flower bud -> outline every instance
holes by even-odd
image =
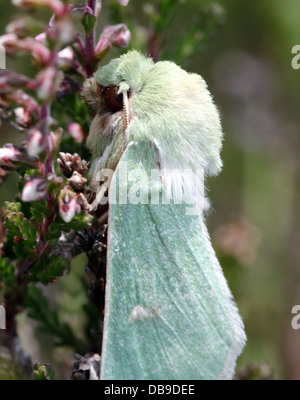
[[[44,199],[47,194],[47,185],[44,179],[35,177],[31,177],[29,181],[25,183],[22,193],[22,199],[25,203],[26,202],[36,201]]]
[[[72,191],[71,191],[69,187],[64,187],[59,197],[58,203],[59,209],[59,213],[62,219],[67,223],[71,221],[75,215],[79,213],[81,210],[81,208],[76,199],[76,194]]]
[[[45,32],[43,32],[39,34],[35,37],[35,40],[45,45],[47,44],[47,36]]]
[[[3,70],[1,71],[0,72],[0,89],[1,93],[7,93],[12,91],[16,88],[33,88],[34,86],[34,81],[27,77],[8,70]]]
[[[74,24],[72,22],[69,18],[65,17],[57,22],[56,29],[58,33],[58,40],[59,40],[61,44],[67,44],[73,41],[73,40],[75,36]]]
[[[8,46],[9,44],[13,44],[17,42],[18,40],[18,38],[16,34],[12,33],[8,33],[1,36],[0,37],[0,45],[4,46]]]
[[[131,34],[126,25],[124,24],[119,24],[117,25],[110,25],[105,27],[98,43],[96,47],[95,54],[99,56],[101,54],[108,49],[112,45],[123,48],[127,47],[129,43],[131,38]]]
[[[124,48],[128,46],[131,38],[131,34],[129,30],[125,24],[120,24],[112,26],[108,26],[104,28],[104,34],[105,34],[109,37],[111,41],[114,46]]]
[[[95,49],[95,56],[99,59],[101,58],[108,52],[112,45],[110,41],[105,37],[102,34],[97,45]]]
[[[53,12],[57,15],[62,15],[65,9],[65,6],[62,1],[58,0],[12,0],[13,5],[23,8],[32,9],[41,6],[47,7],[51,8]]]
[[[30,28],[28,27],[32,21],[29,20],[29,18],[19,17],[17,17],[12,20],[6,27],[6,33],[11,33],[15,34],[19,37],[24,37],[30,34]]]
[[[27,109],[31,112],[37,115],[39,111],[39,106],[35,99],[23,91],[22,90],[19,90],[15,91],[9,95],[9,99],[14,102],[14,103]]]
[[[72,67],[74,63],[75,57],[73,49],[69,46],[65,48],[58,53],[58,63],[59,67],[63,69],[70,68]]]
[[[42,100],[47,100],[54,93],[56,89],[60,84],[62,80],[62,74],[59,72],[57,70],[54,66],[50,66],[40,72],[37,78],[38,84],[38,88],[37,93],[38,97]]]
[[[29,53],[32,57],[34,61],[38,63],[47,64],[49,61],[51,54],[50,50],[42,43],[32,38],[19,39],[16,34],[10,33],[11,34],[6,34],[0,37],[0,45],[4,46],[8,54],[15,55],[19,51],[23,51]]]
[[[56,150],[59,145],[63,134],[63,128],[59,127],[56,131],[52,132],[50,132],[50,144],[52,153],[55,148]]]
[[[77,123],[70,123],[68,127],[68,131],[73,138],[74,138],[75,142],[80,143],[83,141],[84,137],[85,136],[81,126]]]
[[[2,148],[0,148],[0,164],[4,166],[9,168],[13,168],[17,163],[23,161],[24,159],[24,155],[20,148],[18,146],[11,144],[7,144]]]
[[[68,178],[70,178],[75,170],[76,171],[81,175],[84,176],[87,172],[89,163],[86,162],[86,160],[82,160],[80,156],[76,153],[72,155],[70,153],[66,153],[60,152],[59,155],[60,156],[57,160],[58,163],[64,176]]]
[[[83,191],[84,188],[87,181],[87,179],[85,178],[80,174],[76,171],[74,171],[71,177],[71,178],[68,179],[68,181],[70,185],[76,192]]]
[[[15,118],[15,122],[20,126],[23,128],[28,128],[30,125],[32,121],[31,113],[27,110],[22,107],[19,107],[14,110]]]
[[[39,154],[45,150],[47,145],[47,139],[40,130],[36,128],[32,128],[29,132],[28,134],[27,145],[27,151],[29,155],[30,156],[34,156]]]

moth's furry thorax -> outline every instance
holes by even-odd
[[[197,170],[203,169],[205,175],[214,175],[218,173],[222,166],[220,155],[222,143],[222,132],[219,114],[205,82],[202,77],[194,73],[188,73],[172,62],[166,61],[154,62],[137,51],[131,51],[126,54],[112,61],[97,72],[93,78],[85,83],[83,93],[96,112],[96,116],[91,126],[89,137],[87,143],[95,158],[102,157],[102,163],[103,167],[117,162],[122,153],[120,149],[121,143],[120,137],[123,127],[122,112],[112,113],[107,111],[103,105],[97,86],[118,86],[120,91],[128,88],[130,92],[129,101],[129,125],[127,129],[128,142],[150,141],[157,146],[161,168],[180,171],[170,178],[169,186],[180,185],[182,181],[189,181],[188,177],[183,175],[185,169]],[[109,162],[111,158],[115,159],[113,163]],[[105,161],[103,157],[106,150]]]

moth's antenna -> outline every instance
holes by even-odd
[[[124,148],[128,142],[128,136],[126,132],[129,124],[129,114],[128,109],[129,111],[128,93],[129,92],[125,91],[123,93],[123,115],[124,121],[123,125],[124,141]]]

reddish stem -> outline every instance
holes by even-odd
[[[91,33],[92,34],[86,34],[85,37],[85,45],[86,69],[87,77],[91,77],[93,75],[94,71],[94,66],[95,44],[95,27]],[[95,15],[96,17],[96,9],[97,1],[95,0],[86,0],[86,6],[90,8],[94,16]]]
[[[148,43],[148,52],[152,59],[156,62],[158,61],[161,53],[162,45],[162,39],[160,36],[159,32],[151,31],[149,32]]]
[[[48,218],[44,218],[42,223],[40,226],[39,250],[39,252],[44,252],[47,247],[47,243],[44,241],[43,234],[48,231],[49,227],[53,221],[55,216],[54,203],[54,196],[48,193],[48,205],[49,209],[52,209],[52,214]],[[54,164],[53,150],[50,140],[51,142],[50,131],[48,134],[48,142],[46,150],[48,154],[48,156],[43,165],[43,173],[46,178],[50,175],[55,173]],[[45,119],[47,126],[47,130],[49,131],[48,126],[48,122],[50,118],[50,103],[47,103],[41,107],[40,115],[41,119]]]

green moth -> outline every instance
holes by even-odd
[[[92,181],[99,186],[97,200],[100,204],[108,200],[103,195],[107,187],[109,207],[107,273],[104,326],[101,367],[101,379],[232,379],[236,361],[246,341],[244,327],[211,244],[203,215],[207,204],[203,182],[205,176],[218,174],[222,166],[220,155],[222,132],[219,115],[205,82],[199,75],[188,73],[172,62],[163,61],[155,63],[137,51],[131,51],[101,68],[84,86],[84,94],[96,112],[90,131],[87,143],[93,155]]]

